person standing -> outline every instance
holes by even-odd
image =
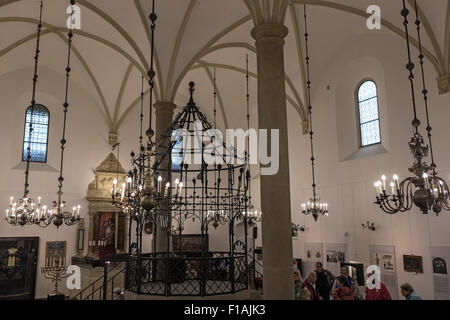
[[[307,279],[303,282],[300,288],[300,290],[305,289],[309,292],[310,298],[310,300],[323,300],[318,289],[318,287],[316,283],[317,279],[317,276],[315,272],[310,272],[308,275]]]
[[[334,300],[354,300],[353,294],[353,290],[348,282],[347,278],[341,275],[342,276],[337,277],[336,279],[336,283],[337,287],[332,291],[331,295],[332,295]]]
[[[300,271],[298,267],[296,259],[293,259],[293,271],[294,273],[297,272],[300,280],[300,283],[304,282],[303,281],[303,279]]]
[[[294,288],[295,294],[294,298],[295,300],[299,300],[300,299],[301,283],[302,283],[300,279],[299,272],[295,272],[294,270]]]
[[[316,264],[316,268],[315,272],[317,277],[317,284],[320,295],[323,299],[324,300],[330,300],[330,294],[332,287],[333,281],[335,280],[335,276],[329,271],[323,268],[323,266],[321,262],[317,262]]]
[[[355,301],[356,300],[362,300],[362,296],[357,282],[356,279],[353,278],[349,276],[348,268],[344,266],[340,268],[340,275],[344,277],[347,281],[350,287],[352,295]],[[337,287],[336,280],[332,286],[333,290],[337,288]]]
[[[366,288],[366,300],[392,300],[392,299],[388,290],[386,286],[383,282],[380,281],[377,289],[376,279],[374,278],[371,283],[373,284],[369,288],[369,282],[367,283]],[[373,274],[374,273],[370,273],[367,275],[369,279]]]
[[[418,296],[413,288],[409,283],[404,283],[406,284],[401,285],[401,292],[402,296],[404,296],[406,300],[424,300],[419,296]]]

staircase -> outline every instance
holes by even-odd
[[[248,266],[249,278],[250,300],[262,300],[263,290],[262,281],[263,277],[263,273],[257,270],[259,268],[263,272],[263,265],[255,259],[251,253],[248,253],[248,258],[249,264]]]
[[[107,257],[102,263],[104,270],[103,276],[100,277],[84,288],[71,297],[71,300],[114,300],[114,288],[119,287],[123,290],[125,286],[125,277],[126,263],[123,262],[123,257],[118,256],[114,256],[114,261],[109,260],[111,257]]]

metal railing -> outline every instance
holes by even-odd
[[[97,279],[83,289],[70,299],[77,300],[108,300],[108,296],[112,300],[114,296],[113,292],[114,288],[114,283],[117,282],[117,278],[121,275],[123,275],[126,269],[126,264],[127,263],[123,264],[128,260],[126,255],[117,255],[113,256],[108,256],[105,260],[101,262],[101,266],[103,266],[104,271],[102,276]],[[108,287],[110,287],[110,295],[108,295]],[[112,268],[108,269],[108,268],[113,262]]]
[[[258,291],[259,287],[258,279],[263,277],[263,273],[258,271],[256,267],[257,266],[258,266],[262,269],[263,269],[263,265],[258,261],[256,259],[253,254],[249,253],[248,252],[249,264],[249,270],[251,270],[252,276],[251,274],[251,278],[253,282],[254,289]]]
[[[125,286],[127,290],[139,294],[165,296],[209,296],[216,295],[231,294],[248,289],[248,267],[245,262],[246,258],[245,254],[238,254],[230,255],[229,253],[209,252],[207,256],[192,256],[192,255],[184,253],[172,253],[168,256],[165,254],[152,254],[140,256],[130,256],[126,268]]]

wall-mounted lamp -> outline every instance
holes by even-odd
[[[292,224],[292,235],[293,237],[297,237],[299,233],[300,232],[304,232],[306,231],[306,227],[303,225],[304,226],[297,225],[293,223]]]
[[[375,223],[367,221],[364,225],[363,223],[362,226],[364,228],[370,229],[368,230],[374,231],[376,230],[376,226]]]

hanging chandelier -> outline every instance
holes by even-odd
[[[43,3],[41,0],[40,7],[40,15],[37,34],[37,39],[35,53],[34,73],[32,91],[31,110],[29,126],[29,139],[27,149],[25,176],[24,192],[23,196],[15,201],[14,197],[10,197],[9,207],[6,210],[5,218],[8,223],[15,226],[23,226],[29,224],[35,224],[40,218],[43,212],[41,206],[41,199],[39,196],[37,205],[33,199],[29,197],[29,176],[31,157],[31,147],[33,135],[33,122],[36,103],[35,99],[36,97],[36,88],[38,77],[38,72],[37,74],[40,49],[40,39],[42,27],[42,19]]]
[[[63,105],[63,111],[64,115],[63,120],[63,131],[61,141],[60,172],[59,170],[57,200],[53,202],[53,207],[48,210],[44,209],[40,218],[37,222],[35,223],[41,227],[46,227],[53,223],[58,228],[63,224],[70,226],[77,224],[80,219],[80,205],[74,206],[71,211],[66,209],[65,201],[62,200],[63,192],[63,183],[64,179],[63,174],[64,156],[65,146],[67,142],[66,134],[67,114],[69,105],[68,101],[69,83],[71,68],[70,64],[73,33],[72,22],[73,21],[72,17],[74,13],[73,7],[75,4],[75,0],[70,0],[71,14],[71,26],[68,33],[68,44],[67,65],[65,69],[66,74],[65,89],[65,99]]]
[[[301,204],[302,209],[302,213],[306,215],[312,215],[312,216],[316,222],[320,215],[324,216],[328,216],[328,203],[322,203],[318,197],[316,192],[317,186],[315,180],[315,160],[313,142],[312,110],[311,97],[310,63],[308,40],[307,18],[306,9],[306,5],[304,5],[305,33],[306,62],[307,70],[307,87],[308,107],[309,123],[310,145],[311,155],[312,177],[312,198],[306,203]]]
[[[426,214],[431,210],[438,215],[443,210],[450,211],[449,198],[449,189],[447,183],[438,174],[433,152],[431,133],[432,128],[430,124],[427,93],[424,68],[424,57],[421,38],[421,23],[418,12],[417,1],[414,2],[416,18],[415,22],[417,30],[419,49],[419,59],[421,67],[422,87],[427,124],[428,146],[424,141],[424,137],[420,134],[419,129],[421,123],[417,116],[416,102],[414,86],[414,76],[413,71],[415,66],[411,58],[411,51],[409,39],[408,24],[408,19],[409,11],[406,7],[405,0],[403,0],[403,7],[401,14],[404,18],[404,23],[408,56],[408,64],[405,66],[409,74],[408,78],[411,86],[412,104],[414,117],[412,122],[413,132],[413,136],[409,143],[409,147],[414,159],[414,164],[407,169],[414,175],[399,182],[399,177],[395,174],[388,187],[386,185],[387,176],[383,175],[379,181],[375,182],[376,194],[376,203],[385,213],[392,214],[408,211],[412,209],[413,204],[419,208],[422,213]],[[428,164],[424,159],[430,155],[431,164]]]

